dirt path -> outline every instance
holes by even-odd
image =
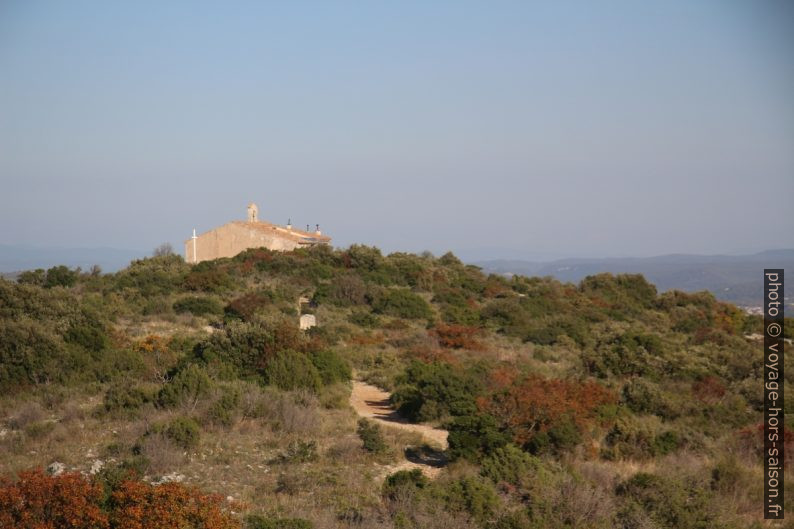
[[[448,431],[423,424],[411,424],[389,405],[390,394],[379,388],[363,382],[354,380],[350,400],[350,404],[359,416],[368,418],[387,428],[396,428],[408,431],[419,433],[429,445],[445,450],[448,445],[447,441]],[[398,464],[386,467],[384,476],[397,471],[418,468],[429,477],[434,478],[440,471],[440,465],[424,461],[419,457],[412,460],[406,460]]]

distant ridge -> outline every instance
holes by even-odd
[[[763,279],[762,272],[764,268],[781,268],[794,271],[794,249],[775,249],[748,255],[708,255],[674,254],[643,258],[608,258],[598,259],[574,258],[543,262],[512,260],[490,260],[471,263],[483,268],[486,272],[500,274],[517,274],[535,276],[551,276],[565,282],[577,283],[586,276],[605,272],[614,273],[641,273],[661,291],[675,289],[690,291],[709,290],[719,299],[747,307],[761,307]]]
[[[47,268],[58,265],[65,265],[71,267],[79,267],[86,269],[98,264],[104,272],[113,272],[125,267],[133,260],[146,256],[147,252],[136,250],[109,248],[74,248],[40,247],[21,245],[0,245],[0,273],[6,274],[38,268]]]

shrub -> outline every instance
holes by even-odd
[[[198,490],[175,482],[157,486],[118,475],[101,475],[95,483],[79,473],[64,473],[57,476],[49,476],[39,470],[20,472],[18,479],[0,478],[0,528],[57,528],[62,529],[165,528],[202,527],[208,529],[239,529],[239,521],[229,512],[228,505],[220,496],[203,494]]]
[[[224,308],[224,312],[227,319],[239,319],[245,321],[251,321],[258,312],[274,303],[274,296],[272,292],[268,291],[257,291],[259,292],[248,293],[232,301]]]
[[[180,299],[173,304],[173,310],[177,313],[190,313],[197,316],[208,315],[218,315],[223,314],[223,308],[217,300],[207,297],[197,297],[193,296]]]
[[[431,319],[433,316],[433,312],[429,304],[420,296],[406,289],[385,289],[378,294],[372,304],[374,311],[379,314],[383,314],[408,319]]]
[[[323,382],[321,376],[317,369],[305,354],[298,353],[289,349],[278,354],[268,362],[264,372],[264,378],[266,383],[284,390],[307,389],[318,393]]]
[[[217,268],[210,268],[203,263],[201,263],[192,268],[183,281],[183,287],[188,290],[218,293],[232,288],[233,284],[230,276],[225,272]]]
[[[673,418],[676,414],[656,384],[642,379],[634,379],[624,386],[622,393],[622,399],[628,408],[637,413],[650,413],[666,418]]]
[[[77,321],[73,323],[66,332],[64,336],[64,341],[68,343],[75,344],[89,351],[98,352],[104,350],[107,346],[108,340],[104,326],[97,317],[84,312],[81,321]]]
[[[184,449],[194,448],[198,445],[200,437],[200,428],[197,422],[191,418],[185,417],[177,417],[171,421],[165,429],[165,433],[167,437],[178,446]]]
[[[21,272],[17,278],[17,282],[21,284],[25,284],[39,286],[43,286],[46,277],[46,273],[44,269],[35,269],[37,270],[32,270]]]
[[[655,378],[670,370],[669,362],[666,357],[667,347],[658,335],[632,330],[625,333],[616,335],[600,342],[594,350],[583,356],[586,369],[594,375],[604,378],[611,376],[642,376]]]
[[[709,509],[709,493],[705,488],[696,483],[679,482],[653,474],[643,473],[638,473],[619,485],[616,490],[617,494],[625,499],[629,506],[634,505],[638,506],[650,516],[652,520],[663,527],[715,527],[715,516]],[[625,509],[621,517],[625,516]]]
[[[403,470],[387,476],[382,487],[382,492],[383,496],[389,499],[394,500],[415,495],[417,491],[424,489],[428,486],[429,481],[419,469]]]
[[[398,379],[398,387],[392,396],[392,402],[405,416],[414,421],[424,421],[437,419],[449,415],[466,415],[476,412],[475,398],[482,391],[481,384],[475,376],[456,370],[449,364],[436,362],[428,364],[414,360]]]
[[[117,289],[132,289],[146,298],[153,296],[169,294],[179,289],[188,270],[188,266],[179,255],[167,255],[137,260],[133,261],[127,268],[117,273],[115,280]]]
[[[100,508],[103,492],[101,487],[90,482],[79,473],[65,473],[58,476],[48,476],[39,470],[21,472],[17,481],[13,482],[5,478],[0,481],[0,528],[47,527],[70,529],[102,529],[108,527],[108,516]]]
[[[602,455],[609,459],[633,458],[638,459],[653,457],[666,454],[678,448],[680,442],[677,434],[671,431],[661,432],[661,422],[656,416],[627,416],[619,419],[606,436],[606,446]]]
[[[76,282],[78,277],[78,272],[71,270],[65,266],[62,265],[54,267],[47,270],[43,287],[48,288],[54,287],[56,286],[69,287],[73,286]]]
[[[133,413],[150,400],[148,396],[142,389],[124,384],[115,384],[108,389],[104,398],[104,410],[109,413],[123,412],[124,413]]]
[[[173,407],[183,405],[194,407],[201,398],[207,396],[212,386],[211,380],[203,368],[195,364],[189,364],[178,372],[173,378],[163,386],[158,395],[158,402],[161,406],[168,407]]]
[[[462,458],[476,462],[498,449],[510,443],[510,435],[500,430],[499,425],[494,417],[486,414],[477,414],[457,417],[447,424],[449,449],[448,453],[451,460]]]
[[[311,521],[298,518],[278,518],[268,517],[261,515],[248,515],[245,519],[245,529],[313,529],[314,525]]]
[[[367,311],[360,310],[352,312],[348,319],[349,322],[362,327],[369,328],[374,328],[378,327],[380,323],[380,319],[375,315]]]
[[[581,434],[579,429],[575,422],[569,417],[562,417],[547,429],[540,431],[529,439],[525,445],[526,449],[533,454],[537,454],[552,453],[558,455],[578,445],[581,440]]]
[[[438,325],[430,331],[431,336],[435,336],[438,340],[440,345],[444,348],[478,350],[483,346],[476,339],[482,331],[478,328],[461,325],[456,325]]]
[[[367,301],[367,296],[369,289],[367,285],[358,275],[352,274],[345,274],[336,278],[330,283],[320,285],[314,295],[313,300],[318,303],[326,303],[340,307],[344,307],[365,305]]]
[[[235,391],[228,391],[223,393],[220,398],[213,403],[207,411],[206,417],[210,423],[227,427],[233,424],[240,401],[239,393]]]
[[[467,512],[474,519],[482,523],[493,516],[499,504],[499,499],[496,492],[491,484],[475,476],[466,476],[451,483],[440,489],[440,495],[448,509]]]
[[[512,444],[508,444],[502,447],[498,448],[491,451],[488,456],[483,459],[481,465],[481,474],[490,479],[495,483],[505,482],[514,485],[520,485],[539,465],[539,460]]]
[[[361,418],[358,422],[357,433],[360,439],[362,440],[364,449],[372,453],[382,453],[386,451],[387,447],[385,442],[379,424],[364,418]]]
[[[309,358],[319,373],[323,383],[329,385],[338,382],[345,382],[349,381],[352,375],[350,366],[336,352],[329,350],[323,350],[309,354]]]
[[[515,444],[523,445],[539,434],[545,432],[547,439],[538,440],[537,449],[549,443],[558,448],[564,448],[576,439],[579,430],[596,417],[600,406],[617,403],[617,396],[602,386],[593,382],[571,381],[559,379],[546,379],[533,375],[520,380],[511,386],[492,395],[482,401],[482,409],[496,417],[505,431],[510,431]]]
[[[109,502],[111,506],[110,519],[112,528],[177,528],[200,527],[208,529],[239,529],[239,520],[229,511],[227,502],[219,495],[207,495],[194,488],[177,483],[167,483],[155,486],[141,481],[126,480],[113,492]]]

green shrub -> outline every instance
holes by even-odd
[[[565,418],[556,422],[549,429],[539,432],[535,435],[526,443],[525,448],[533,454],[540,454],[551,453],[557,455],[561,454],[573,448],[581,442],[581,436],[580,429],[573,420],[569,418]]]
[[[198,424],[194,419],[186,417],[177,417],[171,421],[165,429],[164,433],[168,439],[178,446],[184,449],[189,449],[194,448],[198,445],[200,438],[200,428]]]
[[[504,446],[493,450],[482,460],[481,467],[481,474],[490,479],[495,483],[506,482],[517,486],[539,467],[539,460],[535,457],[525,452],[513,444],[508,444]]]
[[[710,510],[710,492],[703,484],[678,481],[647,473],[638,473],[619,485],[616,491],[617,495],[625,500],[624,508],[619,515],[624,523],[629,521],[627,514],[631,514],[631,505],[637,506],[661,527],[690,528],[715,527],[715,513]]]
[[[449,445],[448,452],[450,459],[457,459],[461,458],[476,462],[498,449],[507,445],[511,441],[508,433],[500,431],[498,422],[493,416],[486,414],[477,414],[457,417],[447,424]]]
[[[322,379],[319,372],[307,355],[290,350],[286,350],[278,354],[268,362],[264,372],[264,378],[266,383],[284,390],[307,389],[318,393],[322,385]]]
[[[378,424],[362,417],[358,422],[357,433],[360,439],[362,440],[364,449],[372,453],[382,453],[386,451],[387,447],[380,428]]]
[[[244,529],[314,529],[314,524],[308,520],[297,518],[282,518],[268,517],[261,515],[249,515],[245,517]]]
[[[130,413],[134,412],[149,401],[149,396],[142,390],[136,387],[125,384],[115,384],[108,389],[103,400],[104,406],[104,410],[109,413],[123,412],[124,413]]]
[[[189,364],[178,372],[172,379],[163,386],[158,395],[158,405],[165,407],[173,407],[183,405],[195,406],[198,401],[208,395],[212,385],[210,378],[203,368],[195,364]]]
[[[47,270],[44,282],[44,287],[49,288],[57,286],[70,287],[75,284],[79,275],[77,271],[70,270],[67,266],[60,265],[51,268]]]
[[[74,322],[65,333],[64,338],[65,342],[78,345],[90,351],[97,352],[104,350],[107,346],[108,342],[108,338],[104,326],[97,317],[84,313],[80,321]]]
[[[649,413],[657,415],[664,418],[674,418],[676,414],[672,407],[667,401],[657,385],[652,382],[641,379],[634,379],[625,385],[622,391],[622,400],[628,408],[637,413]]]
[[[127,268],[117,273],[115,277],[116,288],[120,290],[131,289],[145,298],[158,295],[164,295],[174,292],[181,287],[183,279],[189,268],[180,255],[167,255],[132,261]]]
[[[384,497],[393,500],[406,496],[414,496],[416,492],[424,489],[429,485],[429,481],[420,470],[416,468],[412,470],[403,470],[387,476],[382,487],[382,493]]]
[[[212,424],[228,427],[233,424],[237,414],[237,410],[240,402],[240,397],[239,392],[232,390],[223,392],[220,398],[211,405],[207,411],[206,418]]]
[[[380,322],[380,318],[373,314],[367,311],[360,310],[352,312],[348,319],[349,322],[362,327],[369,328],[375,328],[379,326]]]
[[[476,412],[475,398],[482,391],[481,384],[475,375],[454,369],[450,364],[436,362],[428,364],[414,360],[398,379],[398,386],[392,397],[392,402],[402,414],[414,421],[425,421],[437,419],[450,415],[454,416],[470,414]]]
[[[322,350],[310,354],[309,358],[319,373],[322,380],[323,384],[328,385],[338,382],[345,382],[349,381],[352,375],[350,367],[346,361],[339,356],[336,352],[329,350]]]
[[[670,431],[661,432],[661,421],[655,416],[626,416],[618,419],[606,437],[606,446],[602,455],[609,459],[633,458],[640,459],[663,455],[678,448],[680,441],[677,435]]]
[[[224,310],[220,303],[216,300],[212,298],[191,296],[177,300],[173,305],[174,312],[179,313],[190,313],[197,316],[208,315],[218,315],[223,314]]]
[[[352,274],[345,274],[336,278],[330,283],[321,284],[316,290],[313,300],[318,303],[325,303],[340,307],[360,306],[366,304],[369,291],[369,287],[358,275]]]
[[[46,278],[46,273],[44,269],[35,269],[37,270],[32,270],[21,272],[17,278],[17,282],[21,284],[25,284],[39,286],[43,286]]]
[[[481,523],[493,517],[499,505],[498,495],[491,484],[475,476],[466,476],[442,487],[439,494],[449,510],[462,511],[467,513],[473,518]]]
[[[193,267],[183,280],[183,287],[188,290],[218,293],[228,290],[233,287],[233,282],[230,276],[225,272],[216,267],[212,267],[213,263],[205,261]]]
[[[385,289],[376,295],[372,305],[374,311],[379,314],[383,314],[401,318],[412,319],[431,319],[433,316],[433,312],[429,304],[420,296],[406,289]]]

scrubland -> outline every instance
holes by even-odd
[[[17,282],[0,282],[0,527],[413,528],[765,528],[762,513],[762,348],[750,335],[761,332],[761,320],[705,293],[659,292],[639,275],[592,275],[576,285],[545,278],[488,276],[450,255],[381,254],[376,248],[354,245],[347,249],[315,248],[286,253],[252,250],[237,256],[190,266],[173,254],[141,259],[115,275],[59,268],[25,272]],[[352,376],[391,392],[391,404],[408,420],[446,428],[449,446],[442,455],[419,435],[360,419],[349,405]],[[429,457],[444,467],[428,476],[419,470],[392,471],[407,459]],[[299,312],[315,313],[320,326],[305,332],[297,329]]]

